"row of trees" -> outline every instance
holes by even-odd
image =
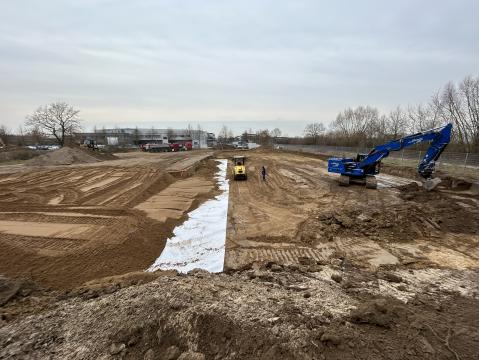
[[[232,130],[225,125],[223,125],[217,137],[218,145],[223,146],[236,140],[240,140],[244,142],[253,142],[262,145],[272,145],[278,137],[280,137],[282,133],[279,128],[275,128],[271,130],[265,129],[258,130],[253,132],[253,129],[246,130],[239,136],[235,136]]]
[[[370,147],[392,139],[434,128],[450,122],[454,125],[453,139],[452,146],[461,151],[479,151],[479,78],[468,76],[458,84],[448,83],[442,89],[432,96],[428,103],[405,107],[398,106],[387,114],[381,114],[378,109],[370,106],[360,106],[356,108],[348,108],[339,113],[328,129],[321,123],[308,124],[305,129],[303,143],[317,144]]]
[[[405,107],[398,106],[387,114],[381,114],[377,108],[369,106],[360,106],[356,108],[348,108],[339,113],[327,129],[323,123],[314,123],[307,125],[304,131],[304,138],[297,138],[292,141],[314,144],[370,147],[395,138],[437,127],[449,122],[454,124],[453,142],[452,146],[461,151],[470,151],[479,152],[479,78],[468,76],[457,84],[450,82],[432,96],[428,103]],[[27,117],[25,124],[27,128],[28,135],[32,137],[53,137],[61,147],[68,139],[81,130],[79,112],[71,106],[63,102],[57,102],[46,106],[40,107],[32,114]],[[272,144],[273,140],[281,136],[281,131],[277,128],[272,130],[245,131],[242,137],[246,140],[253,141],[263,145]],[[225,144],[235,139],[232,131],[224,125],[218,135],[218,144]],[[7,131],[4,127],[0,127],[0,136],[4,141],[9,139]],[[189,125],[190,134],[199,133],[200,128],[195,130]]]

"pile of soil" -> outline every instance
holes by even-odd
[[[32,159],[25,162],[26,165],[33,166],[65,165],[77,164],[86,163],[93,163],[102,161],[93,155],[88,152],[78,148],[64,147],[63,148],[49,152],[45,154]]]
[[[403,199],[404,203],[376,208],[363,207],[359,205],[353,208],[347,208],[330,211],[319,210],[311,215],[301,226],[298,235],[300,241],[309,245],[313,245],[327,241],[333,241],[335,237],[352,237],[363,236],[373,240],[386,241],[410,241],[420,238],[439,237],[446,233],[476,233],[479,220],[479,214],[469,210],[477,207],[476,201],[469,196],[461,197],[454,197],[438,192],[427,192],[415,183],[398,187],[400,191],[399,197]]]
[[[406,304],[390,297],[370,295],[367,291],[358,292],[358,288],[347,286],[320,275],[331,270],[327,267],[307,273],[278,265],[230,274],[211,274],[195,269],[186,276],[169,272],[141,285],[108,284],[104,291],[97,287],[57,296],[54,306],[30,315],[0,324],[0,358],[28,358],[183,359],[381,359],[385,353],[389,359],[459,358],[463,360],[474,359],[479,351],[479,331],[475,323],[478,315],[478,300],[449,293],[430,294],[419,291],[413,300]],[[341,272],[343,277],[352,282],[359,269]],[[414,287],[404,284],[407,291],[415,291]]]
[[[0,163],[5,162],[15,161],[22,160],[26,160],[34,158],[45,153],[45,151],[25,149],[26,148],[6,148],[0,150]]]
[[[374,240],[396,240],[405,241],[428,235],[431,230],[437,230],[439,226],[436,219],[432,218],[428,219],[430,224],[425,226],[426,221],[424,219],[425,215],[419,206],[401,206],[393,209],[364,209],[360,208],[329,211],[320,211],[314,214],[305,221],[300,228],[299,236],[301,242],[310,245],[328,241],[333,241],[336,236],[340,238],[361,236],[370,238]]]

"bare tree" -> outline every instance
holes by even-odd
[[[262,145],[270,145],[271,143],[271,135],[269,131],[270,130],[265,129],[264,130],[260,130],[256,132],[256,142]]]
[[[457,142],[463,146],[465,150],[470,151],[479,147],[479,78],[475,79],[469,76],[460,83],[458,87],[453,83],[446,84],[438,100],[435,104],[439,111],[443,122],[454,122],[454,134]]]
[[[408,120],[406,115],[400,106],[397,106],[394,110],[390,111],[388,118],[387,125],[387,134],[391,136],[393,139],[397,139],[405,135],[407,131],[408,124]]]
[[[365,145],[367,139],[371,138],[374,134],[375,127],[378,125],[379,115],[378,109],[368,106],[360,106],[354,109],[350,107],[338,114],[335,120],[332,124],[332,127],[338,137],[343,139],[346,144],[351,145],[356,144],[361,145]]]
[[[218,139],[217,142],[223,149],[223,147],[227,142],[229,131],[226,125],[223,125],[218,135]]]
[[[25,144],[25,135],[24,130],[22,125],[19,125],[17,132],[17,140],[16,145],[19,146],[24,146]]]
[[[28,136],[34,144],[41,144],[43,141],[44,143],[44,137],[41,130],[40,131],[39,127],[31,127],[27,134]]]
[[[271,137],[275,138],[280,137],[282,133],[280,129],[278,128],[274,128],[270,133]]]
[[[465,99],[464,104],[468,117],[469,128],[470,134],[471,145],[478,149],[479,145],[479,78],[474,79],[470,75],[461,82],[459,86],[459,90],[463,98]]]
[[[315,123],[307,124],[304,130],[304,135],[307,137],[312,138],[315,144],[316,144],[318,139],[321,134],[325,132],[326,128],[322,122],[317,122]]]
[[[440,107],[436,106],[435,103],[437,99],[433,96],[431,103],[425,105],[423,104],[419,104],[415,106],[409,106],[407,110],[408,123],[410,132],[419,132],[434,128],[439,126],[442,122],[440,115],[441,110]]]
[[[73,135],[73,134],[81,129],[79,115],[79,110],[76,110],[71,106],[63,102],[58,102],[38,108],[33,114],[27,116],[26,125],[29,129],[36,128],[43,133],[49,136],[53,136],[60,146],[64,146],[66,138]]]
[[[8,145],[8,141],[7,138],[9,134],[8,130],[5,125],[0,125],[0,148],[5,146]]]

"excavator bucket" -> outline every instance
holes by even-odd
[[[423,183],[423,186],[426,191],[430,191],[437,187],[441,181],[441,179],[439,178],[428,178],[430,179],[426,179]]]

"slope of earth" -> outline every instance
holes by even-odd
[[[275,264],[230,274],[209,274],[202,271],[193,271],[188,275],[177,275],[170,272],[151,274],[147,284],[130,286],[118,279],[107,285],[89,285],[65,294],[50,295],[50,307],[22,318],[4,320],[0,330],[0,358],[5,359],[28,358],[73,359],[295,359],[475,359],[479,351],[479,309],[477,273],[469,273],[468,278],[455,279],[456,285],[464,287],[462,294],[448,290],[439,277],[430,276],[439,284],[433,288],[426,286],[413,275],[422,275],[419,270],[403,278],[404,273],[388,271],[372,274],[347,265],[319,265],[310,259],[308,265],[285,267]],[[14,310],[15,303],[34,301],[21,294],[12,300],[10,310]],[[378,293],[385,286],[396,289],[398,296]],[[41,302],[41,296],[36,295],[35,302]]]
[[[161,253],[166,240],[176,225],[184,220],[187,212],[214,193],[213,177],[215,165],[214,160],[203,160],[202,165],[192,177],[180,180],[168,174],[167,170],[172,164],[179,168],[183,162],[188,167],[202,159],[204,155],[179,153],[167,154],[152,154],[134,153],[117,160],[90,164],[50,167],[33,167],[28,171],[14,167],[10,173],[4,168],[0,178],[0,273],[13,277],[29,278],[45,286],[60,287],[72,287],[95,278],[148,268]],[[162,216],[151,216],[141,205],[163,192],[170,195],[159,200],[164,209]]]
[[[24,163],[27,165],[33,166],[38,165],[67,165],[85,163],[92,163],[100,161],[98,158],[93,155],[93,152],[79,148],[74,148],[65,146],[57,150],[52,151],[29,160]]]

